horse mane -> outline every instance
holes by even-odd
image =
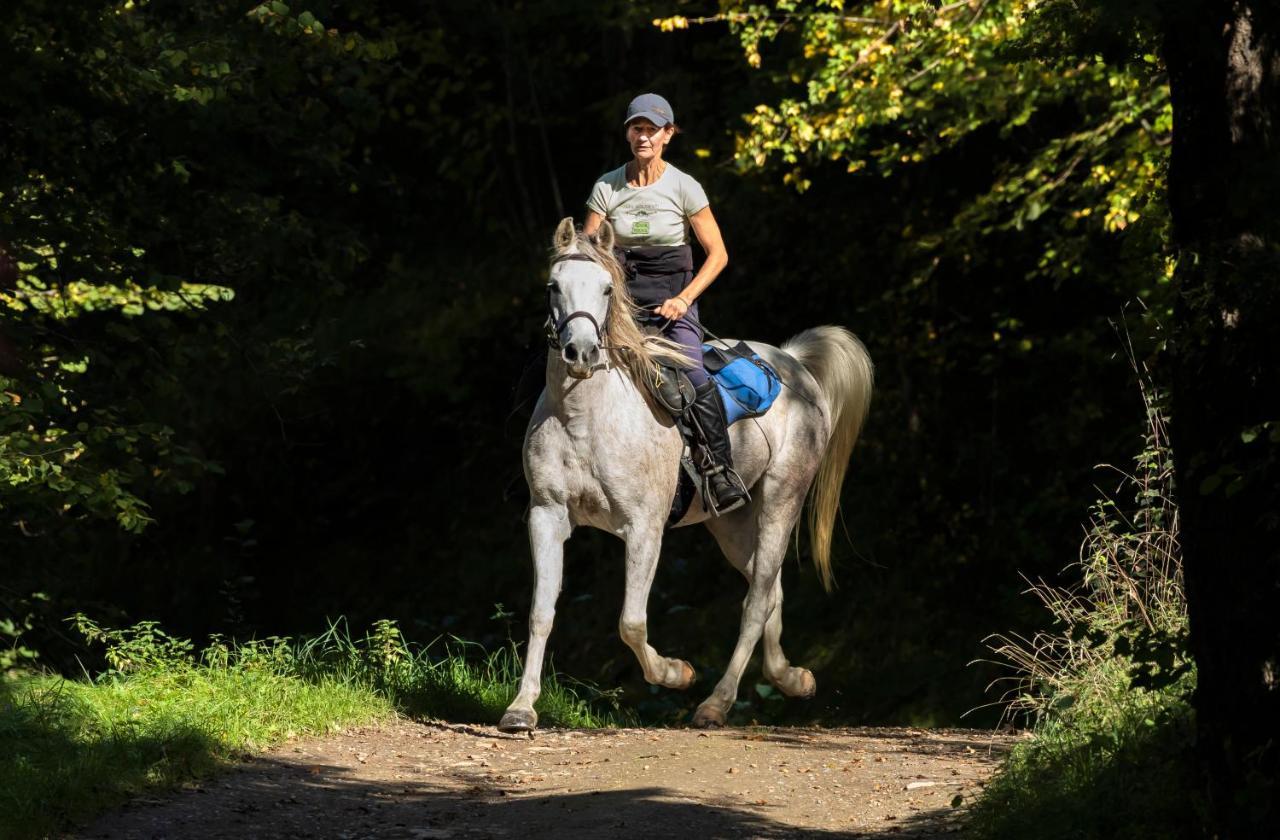
[[[687,368],[693,366],[680,345],[659,335],[647,333],[638,324],[635,317],[641,310],[635,303],[628,290],[623,269],[610,248],[602,247],[594,238],[578,232],[566,246],[553,248],[552,260],[574,253],[584,254],[608,273],[611,279],[613,291],[605,328],[606,348],[611,354],[612,361],[624,370],[643,392],[657,383],[660,366]]]

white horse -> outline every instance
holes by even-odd
[[[621,537],[626,543],[626,588],[619,626],[622,639],[636,653],[647,682],[675,689],[688,689],[696,677],[688,662],[661,656],[647,641],[647,602],[678,477],[683,444],[672,418],[652,401],[643,380],[654,375],[656,360],[683,359],[670,343],[642,333],[636,325],[623,274],[612,253],[614,234],[606,222],[592,238],[578,233],[568,217],[555,232],[548,294],[552,335],[561,352],[549,354],[545,387],[531,419],[524,444],[524,467],[532,498],[528,522],[535,572],[529,639],[519,691],[498,724],[502,731],[519,732],[535,729],[543,658],[562,581],[563,545],[575,526],[590,525]],[[694,713],[695,726],[721,726],[737,695],[740,679],[759,638],[764,637],[763,674],[785,696],[811,697],[817,686],[810,670],[791,666],[781,648],[781,565],[808,492],[813,492],[809,520],[813,559],[824,586],[831,588],[830,541],[848,459],[870,404],[874,368],[862,343],[844,328],[826,326],[806,330],[778,348],[752,342],[751,347],[777,369],[785,385],[771,409],[756,422],[741,421],[730,427],[734,465],[752,494],[750,504],[713,519],[698,500],[678,525],[705,522],[730,562],[748,581],[738,640],[723,677]]]

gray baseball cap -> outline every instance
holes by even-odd
[[[674,116],[673,111],[668,101],[660,95],[652,93],[645,93],[634,98],[629,104],[624,125],[629,124],[633,119],[644,118],[649,120],[660,128],[674,122]]]

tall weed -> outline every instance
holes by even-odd
[[[971,812],[970,831],[980,838],[1178,837],[1195,824],[1185,792],[1190,781],[1191,694],[1196,676],[1187,645],[1188,622],[1179,545],[1173,469],[1162,400],[1149,384],[1143,389],[1148,425],[1144,448],[1131,471],[1102,467],[1119,475],[1119,483],[1093,506],[1078,562],[1067,570],[1074,582],[1064,585],[1029,580],[1029,591],[1052,615],[1051,629],[1029,636],[997,633],[986,640],[990,648],[1012,672],[1001,700],[1007,720],[1031,725],[1035,737],[1015,748],[1006,765]]]

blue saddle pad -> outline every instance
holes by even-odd
[[[718,386],[725,408],[727,424],[731,424],[741,419],[763,416],[781,391],[781,382],[779,373],[743,342],[739,342],[731,348],[723,348],[708,344],[703,345],[704,362],[706,369]]]

